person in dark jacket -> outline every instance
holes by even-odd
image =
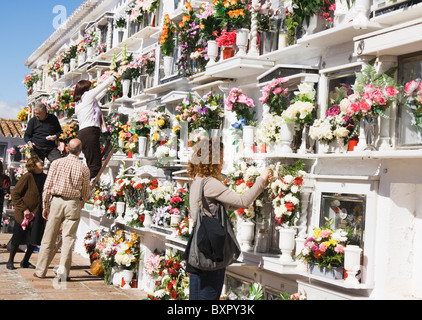
[[[14,264],[14,258],[20,245],[27,245],[27,249],[24,257],[20,264],[21,268],[28,268],[35,269],[35,266],[30,263],[29,260],[36,246],[41,244],[42,239],[45,227],[45,220],[42,215],[42,194],[46,176],[43,172],[44,168],[44,162],[37,156],[28,159],[26,166],[28,172],[21,177],[16,185],[13,189],[11,194],[13,203],[15,207],[15,214],[14,212],[15,223],[11,243],[11,247],[9,259],[7,263],[7,269],[11,270],[15,269]]]
[[[62,132],[61,126],[56,116],[47,112],[47,106],[39,101],[34,108],[34,117],[29,120],[27,128],[24,135],[24,140],[28,145],[31,150],[31,156],[37,155],[44,162],[46,158],[51,162],[60,158],[61,156],[60,152],[57,148],[57,143],[56,143]]]

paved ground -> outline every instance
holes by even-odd
[[[23,257],[24,253],[17,253],[15,260],[15,265],[18,269],[11,271],[6,268],[6,263],[9,257],[9,252],[4,248],[0,248],[0,300],[142,300],[147,296],[141,289],[129,289],[125,290],[109,285],[105,285],[103,279],[89,274],[90,265],[89,260],[83,257],[78,254],[74,254],[70,276],[72,281],[61,283],[57,283],[54,279],[53,267],[58,264],[60,253],[57,254],[51,265],[46,279],[40,279],[33,277],[34,269],[19,269],[19,264]],[[0,244],[7,244],[11,236],[8,234],[0,234]],[[34,252],[31,258],[30,262],[35,265],[38,257],[38,253]]]

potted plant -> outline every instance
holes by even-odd
[[[218,47],[222,47],[222,59],[224,60],[234,56],[235,52],[233,46],[236,45],[236,31],[226,32],[228,31],[223,30],[220,36],[216,38],[216,42],[218,46]]]

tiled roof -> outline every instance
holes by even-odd
[[[3,137],[8,137],[23,138],[24,135],[23,126],[22,122],[17,120],[11,119],[0,119],[0,137],[5,136]]]

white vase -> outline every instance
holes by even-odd
[[[173,227],[174,228],[178,226],[181,221],[182,217],[181,215],[172,214],[170,217],[170,227]]]
[[[249,221],[243,221],[243,220],[239,222],[238,227],[237,235],[242,252],[243,251],[250,251],[253,249],[253,245],[255,225],[253,222]]]
[[[245,56],[246,54],[246,49],[248,44],[249,36],[249,29],[243,28],[236,30],[236,44],[238,48],[238,52],[237,52],[236,56]]]
[[[78,66],[80,66],[84,64],[86,60],[86,53],[85,51],[78,54]]]
[[[127,98],[129,93],[131,81],[130,79],[122,79],[123,95],[123,97]]]
[[[281,258],[282,262],[293,262],[292,254],[293,250],[295,247],[295,241],[296,229],[290,228],[283,228],[283,227],[279,229],[279,247],[282,253]]]
[[[167,77],[171,76],[173,72],[172,73],[173,65],[173,57],[171,56],[166,56],[163,58],[164,62],[164,73],[166,77]]]
[[[72,71],[76,68],[77,64],[77,62],[75,58],[72,58],[70,61],[70,71]]]
[[[146,211],[144,212],[145,218],[143,224],[145,228],[150,228],[152,224],[152,218],[151,213],[150,211]]]
[[[253,126],[244,126],[242,130],[243,137],[244,151],[246,153],[253,153],[253,148],[255,141],[255,127]]]
[[[64,74],[67,74],[68,73],[70,69],[70,65],[67,63],[63,65],[63,70]]]
[[[122,270],[121,273],[121,279],[122,277],[121,285],[122,289],[130,289],[131,287],[131,282],[133,278],[133,271],[131,270]]]
[[[280,150],[277,150],[277,152],[286,153],[292,153],[293,151],[291,147],[291,144],[293,140],[294,134],[294,123],[292,122],[288,122],[282,121],[280,125]]]
[[[95,52],[95,48],[93,47],[87,47],[87,59],[89,60],[93,58]]]
[[[125,204],[126,206],[125,202],[116,202],[116,214],[119,216],[123,216],[123,215],[125,211]]]
[[[207,66],[211,66],[211,65],[215,64],[215,61],[218,55],[218,46],[215,40],[209,40],[207,43],[207,52],[209,59]]]
[[[139,137],[138,140],[138,152],[140,157],[145,157],[146,150],[147,144],[147,137]]]
[[[359,246],[353,245],[347,245],[344,249],[344,265],[345,273],[347,269],[347,277],[344,282],[350,285],[355,286],[359,285],[359,281],[356,277],[357,272],[360,270],[360,258],[362,250]]]

